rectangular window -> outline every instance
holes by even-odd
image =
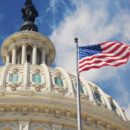
[[[33,82],[37,83],[41,83],[41,76],[38,74],[34,74],[32,78],[33,80]]]
[[[116,112],[116,107],[112,102],[111,105],[112,110]]]
[[[18,82],[19,76],[18,78],[18,74],[11,74],[10,77],[10,82]]]
[[[80,93],[84,93],[83,88],[84,87],[80,86]]]
[[[63,87],[63,80],[62,82],[61,78],[57,77],[55,79],[55,84],[58,86]]]
[[[95,95],[96,100],[99,100],[97,101],[102,102],[101,99],[100,95],[96,92],[94,93]]]

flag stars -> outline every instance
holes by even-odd
[[[79,53],[80,51],[79,55],[79,59],[81,59],[87,56],[91,56],[95,54],[103,52],[102,51],[102,50],[99,44],[95,44],[97,45],[91,45],[83,47],[79,47]]]

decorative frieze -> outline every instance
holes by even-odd
[[[4,91],[2,90],[0,90],[0,95],[1,96],[5,95],[4,94]],[[0,89],[2,88],[1,84],[0,86]]]
[[[87,119],[87,123],[89,123],[90,124],[92,120],[92,118],[88,116]]]
[[[11,108],[11,113],[14,114],[16,113],[16,108],[17,107],[13,106]]]
[[[37,115],[38,113],[38,107],[34,107],[34,114]]]
[[[5,109],[2,105],[0,108],[0,114],[4,114],[4,111]]]
[[[60,115],[60,110],[58,109],[56,109],[56,117],[59,117]]]
[[[71,112],[69,111],[66,112],[66,117],[69,118],[71,117]]]
[[[12,91],[16,91],[17,84],[14,83],[10,85]]]
[[[101,121],[99,119],[97,122],[97,127],[99,127],[100,129],[101,125]]]
[[[18,72],[18,68],[17,67],[13,67],[12,71],[12,75],[13,73],[17,73]]]
[[[45,113],[48,114],[49,114],[49,108],[45,108]]]
[[[22,112],[23,114],[27,114],[27,106],[23,106],[22,108]]]
[[[40,92],[41,86],[40,84],[36,84],[34,85],[35,89],[36,92]]]
[[[110,130],[111,127],[110,124],[107,124],[106,127],[107,130]]]
[[[65,90],[64,88],[61,88],[57,86],[55,88],[59,94],[64,94]]]
[[[36,105],[38,106],[33,106],[27,103],[26,105],[23,105],[25,106],[19,104],[13,105],[9,104],[11,105],[6,104],[6,106],[0,106],[0,114],[4,114],[5,112],[5,108],[9,116],[9,112],[11,114],[18,114],[22,113],[23,115],[27,115],[29,112],[29,116],[31,113],[33,117],[33,115],[38,116],[35,118],[39,120],[38,117],[39,115],[40,117],[43,113],[44,120],[46,120],[46,117],[45,119],[44,115],[49,114],[48,118],[49,117],[50,119],[48,120],[51,120],[50,116],[51,117],[55,117],[53,116],[57,117],[52,119],[55,119],[60,117],[65,120],[69,120],[73,121],[75,120],[78,118],[74,115],[76,115],[76,111],[70,110],[72,109],[68,110],[66,108],[66,110],[59,107],[60,108],[54,107],[50,107],[52,106],[45,107],[45,105],[43,106],[39,104]],[[81,116],[84,118],[82,118],[83,120],[81,121],[88,121],[84,124],[88,124],[91,125],[91,124],[98,128],[102,129],[111,130],[117,130],[121,127],[117,125],[113,125],[115,124],[109,122],[102,119],[99,119],[93,115],[87,115],[87,113],[85,113]],[[75,125],[76,121],[75,123],[73,122]],[[20,119],[22,119],[21,117]],[[121,130],[123,130],[122,128]]]

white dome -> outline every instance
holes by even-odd
[[[64,69],[60,68],[54,68],[48,67],[44,64],[38,65],[31,65],[27,63],[23,64],[25,65],[15,65],[9,64],[4,67],[0,67],[1,85],[1,89],[6,92],[4,93],[8,93],[11,95],[21,92],[26,89],[29,91],[34,93],[38,95],[40,94],[47,93],[60,94],[65,97],[69,97],[74,98],[76,97],[76,76],[72,74],[66,72]],[[85,99],[83,100],[88,101],[92,104],[100,106],[101,108],[103,107],[115,112],[125,120],[127,120],[125,115],[123,111],[114,99],[113,99],[108,95],[102,91],[99,87],[91,82],[87,81],[82,78],[80,78],[80,89],[81,99]]]

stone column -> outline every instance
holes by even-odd
[[[45,51],[42,51],[42,62],[40,63],[45,63],[45,62],[46,58],[45,60],[46,56]]]
[[[34,44],[33,49],[32,60],[32,64],[34,64],[34,66],[37,62],[36,58],[37,60],[37,46],[35,45]]]
[[[24,66],[24,85],[25,89],[28,89],[29,88],[30,78],[30,67],[28,63],[25,63]]]
[[[23,44],[22,47],[22,55],[21,64],[24,64],[26,60],[26,44]]]
[[[14,47],[12,51],[12,64],[16,64],[16,48]]]
[[[10,58],[8,54],[6,56],[6,64],[9,64],[10,60]]]

